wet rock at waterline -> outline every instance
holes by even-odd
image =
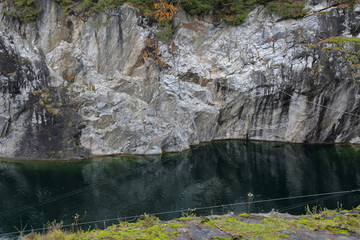
[[[343,142],[360,143],[360,72],[355,55],[360,49],[358,43],[337,38],[330,41],[329,37],[359,38],[360,5],[345,9],[333,7],[324,1],[310,1],[307,7],[312,9],[307,16],[297,20],[284,20],[267,12],[262,6],[252,12],[245,23],[239,26],[231,26],[193,18],[179,10],[173,22],[178,27],[172,39],[172,44],[159,43],[159,59],[166,64],[160,69],[153,58],[144,56],[145,50],[154,47],[154,33],[159,29],[130,5],[123,5],[121,16],[96,15],[85,19],[72,15],[64,15],[60,7],[53,1],[47,0],[40,3],[41,13],[35,22],[23,23],[1,14],[0,35],[0,85],[1,89],[0,120],[0,155],[4,157],[35,158],[79,158],[94,155],[121,154],[151,154],[186,150],[191,145],[210,140],[236,138],[275,141],[306,142]],[[188,25],[198,21],[197,31]],[[0,11],[5,6],[0,3]]]

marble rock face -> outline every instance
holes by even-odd
[[[0,13],[0,156],[14,158],[54,159],[81,158],[96,155],[125,154],[154,154],[186,150],[193,144],[220,139],[247,139],[304,143],[343,142],[360,144],[360,70],[358,57],[359,45],[351,41],[339,44],[325,40],[337,36],[360,38],[360,6],[356,5],[353,9],[342,9],[331,5],[331,1],[310,1],[307,6],[310,10],[306,17],[296,20],[285,20],[268,12],[262,5],[250,13],[246,22],[239,26],[230,26],[221,22],[214,23],[203,19],[197,19],[180,10],[173,21],[177,27],[170,43],[155,42],[155,33],[159,31],[157,25],[141,15],[136,9],[128,5],[123,5],[121,17],[101,14],[84,19],[78,16],[64,14],[58,4],[50,0],[40,1],[41,13],[36,22],[22,23]],[[153,56],[146,57],[144,53],[155,51]],[[5,6],[0,3],[1,13]],[[159,68],[160,60],[165,66]]]

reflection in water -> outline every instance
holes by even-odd
[[[146,213],[152,213],[233,203],[246,202],[249,191],[255,195],[254,201],[265,199],[356,189],[360,187],[360,148],[352,146],[312,145],[301,145],[236,141],[221,141],[195,147],[191,151],[160,156],[110,157],[73,162],[36,162],[30,161],[14,162],[0,161],[0,232],[12,231],[25,225],[37,228],[54,219],[68,224],[73,222],[73,216],[77,213],[87,221],[136,215]],[[267,212],[273,209],[298,214],[304,212],[304,207],[290,208],[315,198],[306,198],[253,204],[251,210],[255,212]],[[316,203],[335,209],[339,201],[346,209],[360,204],[360,193],[352,193]],[[247,211],[247,204],[199,211],[198,214],[225,213],[229,211]],[[21,211],[11,211],[59,196],[64,196],[44,205],[30,207]],[[164,219],[179,217],[180,212],[159,216]],[[73,195],[67,196],[62,195],[74,191]]]

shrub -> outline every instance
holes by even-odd
[[[8,6],[9,10],[4,10],[4,14],[12,17],[18,19],[23,22],[27,22],[32,21],[36,19],[40,12],[40,10],[35,7],[35,0],[14,0],[8,2]]]
[[[300,18],[304,16],[309,11],[305,9],[304,9],[306,2],[307,1],[301,0],[275,0],[277,1],[273,1],[268,4],[268,9],[273,12],[282,17],[286,19],[291,18]]]

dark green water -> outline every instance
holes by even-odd
[[[195,147],[191,150],[183,153],[160,156],[138,157],[109,157],[73,162],[0,161],[0,233],[16,231],[15,227],[29,229],[42,227],[45,222],[56,220],[63,221],[65,225],[73,223],[75,214],[79,214],[82,222],[121,217],[128,217],[145,213],[155,213],[200,207],[247,202],[247,194],[251,191],[255,196],[254,201],[293,196],[349,190],[360,188],[360,147],[332,145],[301,145],[236,141],[221,141]],[[268,212],[272,209],[295,214],[304,213],[304,203],[311,200],[310,206],[336,208],[339,201],[345,209],[360,205],[360,192],[341,195],[332,195],[327,199],[318,199],[322,197],[303,198],[252,204],[251,212]],[[198,215],[219,214],[231,211],[240,212],[248,212],[248,205],[235,205],[196,211]],[[181,216],[181,212],[159,215],[163,219],[169,219]],[[97,227],[102,227],[104,223],[97,223]],[[115,222],[107,222],[108,226]],[[45,205],[42,201],[48,201]]]

